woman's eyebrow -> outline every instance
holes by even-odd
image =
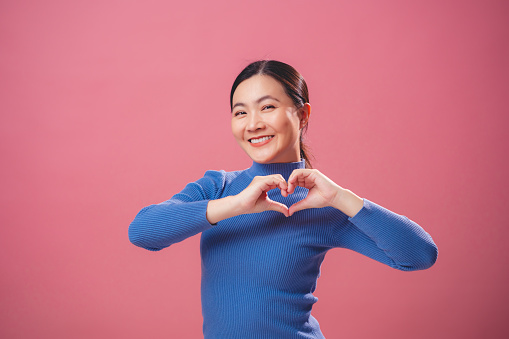
[[[267,99],[272,99],[278,102],[281,102],[278,99],[269,95],[266,95],[256,100],[255,102],[258,104],[263,101]],[[243,103],[239,102],[240,103],[236,103],[232,108],[232,111],[235,107],[240,106],[247,106]]]
[[[276,98],[269,95],[266,95],[262,97],[257,100],[256,99],[256,103],[258,103],[258,104],[267,99],[272,99],[279,102],[280,101]]]

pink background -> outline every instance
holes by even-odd
[[[141,207],[164,201],[209,169],[242,170],[252,163],[231,137],[228,100],[230,87],[237,73],[251,61],[269,57],[294,65],[309,82],[312,109],[308,139],[315,155],[315,167],[342,186],[420,223],[433,237],[441,252],[435,266],[425,272],[399,272],[347,250],[332,250],[324,261],[316,295],[320,299],[312,311],[328,338],[507,338],[509,263],[506,244],[509,234],[507,218],[508,179],[509,7],[507,1],[326,1],[198,1],[48,1],[3,1],[0,5],[1,204],[0,228],[0,338],[201,338],[199,235],[155,254],[129,244],[127,227]]]

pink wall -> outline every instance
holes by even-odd
[[[0,5],[1,192],[0,197],[0,338],[201,338],[199,236],[153,254],[128,243],[127,226],[142,207],[165,200],[209,169],[244,169],[252,162],[238,147],[230,133],[228,97],[233,78],[250,61],[270,57],[293,64],[308,80],[313,110],[308,137],[316,157],[315,166],[342,186],[420,223],[433,237],[440,249],[439,261],[430,270],[410,273],[396,271],[350,251],[334,250],[327,255],[317,289],[318,302],[313,311],[327,338],[507,338],[509,309],[507,236],[508,163],[509,23],[509,4],[505,1],[338,1],[312,6],[310,1],[236,1],[185,1],[177,5],[169,1],[4,1]]]

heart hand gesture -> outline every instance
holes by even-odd
[[[257,213],[269,210],[277,211],[288,217],[298,211],[310,208],[319,208],[331,206],[340,210],[347,215],[352,217],[363,207],[363,200],[352,192],[339,186],[316,169],[297,169],[292,172],[287,183],[281,175],[277,174],[265,176],[257,176],[252,181],[243,191],[236,195],[210,201],[207,208],[207,218],[212,225],[221,220],[241,214]],[[309,189],[307,197],[289,207],[284,204],[274,201],[268,197],[267,192],[272,189],[279,188],[283,197],[293,194],[296,186],[300,186]]]

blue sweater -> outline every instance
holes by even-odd
[[[269,164],[254,163],[248,170],[231,172],[219,171],[207,171],[203,178],[189,184],[180,192],[167,201],[145,207],[136,216],[129,228],[129,238],[132,243],[148,250],[157,251],[201,232],[201,250],[202,270],[201,293],[204,335],[206,339],[221,338],[323,338],[318,322],[311,314],[312,306],[318,299],[313,296],[320,273],[320,266],[328,250],[335,247],[348,248],[397,269],[407,271],[425,269],[433,265],[439,252],[431,237],[418,225],[404,216],[396,214],[366,199],[362,208],[353,218],[332,207],[299,211],[290,217],[274,211],[242,215],[223,220],[213,225],[206,220],[207,201],[237,194],[246,188],[255,176],[279,173],[287,180],[293,170],[305,166],[304,161],[293,163]],[[293,194],[284,198],[277,188],[268,192],[270,198],[289,206],[305,197],[308,190],[298,186]]]

